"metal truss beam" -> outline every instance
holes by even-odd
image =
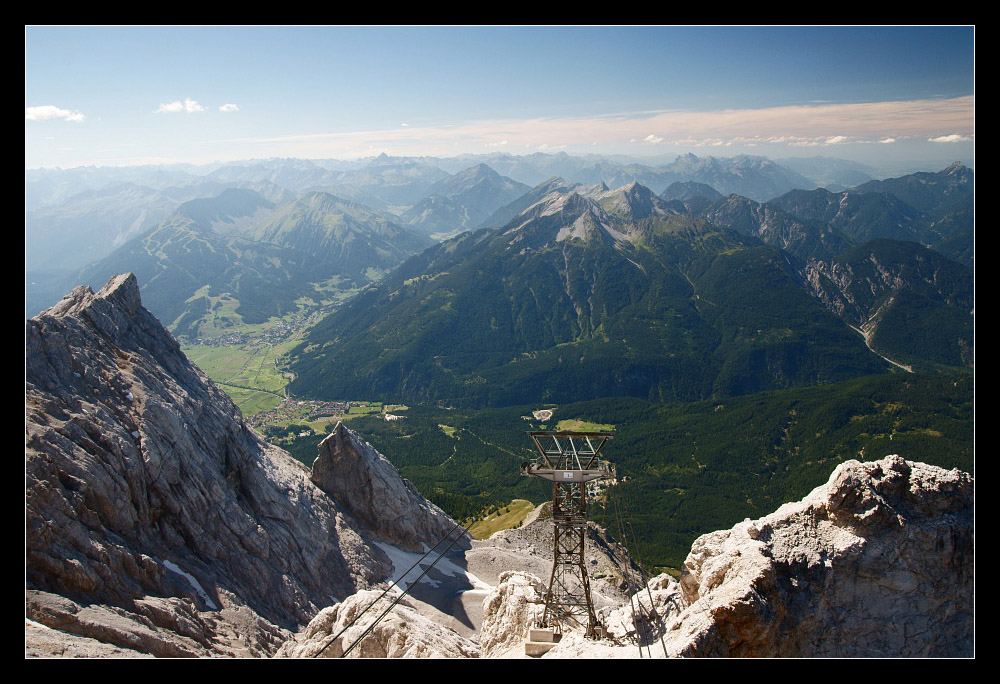
[[[615,477],[614,466],[598,459],[598,454],[612,434],[605,432],[580,432],[546,431],[529,433],[539,453],[535,460],[521,466],[521,475],[537,477],[552,482],[553,553],[554,557],[549,586],[546,594],[543,626],[561,626],[566,623],[574,623],[585,627],[588,637],[598,636],[599,628],[591,596],[590,584],[585,562],[587,483],[595,480]]]

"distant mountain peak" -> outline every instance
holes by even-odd
[[[480,175],[484,174],[489,175],[500,175],[486,163],[480,163],[471,168],[466,171],[473,171],[476,175]]]
[[[668,207],[665,201],[660,198],[649,188],[635,181],[621,187],[611,190],[597,191],[596,189],[586,195],[602,206],[603,210],[622,219],[629,221],[676,213]]]

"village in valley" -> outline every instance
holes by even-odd
[[[337,400],[339,401],[327,401],[300,399],[286,396],[276,407],[247,417],[245,422],[272,440],[286,438],[292,439],[327,432],[335,426],[337,422],[363,415],[379,414],[388,423],[406,418],[398,412],[406,411],[407,407],[400,405],[384,405],[380,402]]]

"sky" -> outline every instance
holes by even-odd
[[[152,163],[203,163],[273,157],[356,159],[376,155],[446,156],[500,152],[519,154],[563,150],[570,153],[619,154],[664,159],[689,151],[699,155],[830,156],[863,162],[974,163],[974,27],[63,27],[25,26],[25,167],[119,166]]]

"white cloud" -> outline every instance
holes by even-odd
[[[235,112],[239,111],[238,105],[232,103],[228,103],[220,106],[219,111],[224,113]]]
[[[837,140],[855,143],[888,139],[932,138],[942,131],[956,131],[974,138],[974,95],[948,99],[786,106],[758,109],[699,111],[670,110],[611,114],[602,116],[475,120],[445,125],[423,125],[383,130],[361,130],[213,141],[217,143],[259,145],[257,154],[268,156],[337,156],[347,149],[360,150],[369,144],[390,145],[401,153],[443,154],[457,144],[480,149],[489,143],[507,139],[507,149],[558,149],[568,146],[590,146],[595,139],[600,144],[619,145],[625,142],[649,145],[662,136],[661,145],[692,145],[779,144],[808,147],[836,144]]]
[[[498,142],[490,142],[485,144],[486,147],[498,147],[505,146],[509,143],[506,139]]]
[[[190,98],[185,98],[184,102],[178,101],[167,103],[161,103],[155,113],[172,113],[183,112],[192,113],[205,111],[205,107]]]
[[[957,134],[950,134],[952,135],[947,135],[929,138],[930,142],[946,143],[953,142],[968,142],[972,140],[972,136],[964,136]]]
[[[891,137],[887,137],[878,141],[879,144],[892,144],[896,142],[896,138]]]
[[[663,142],[663,137],[658,137],[652,134],[650,134],[644,138],[644,142],[651,144],[657,144]]]
[[[66,121],[79,123],[85,121],[85,116],[79,112],[74,112],[51,105],[45,105],[25,108],[25,119],[36,121],[54,119],[62,119]]]

